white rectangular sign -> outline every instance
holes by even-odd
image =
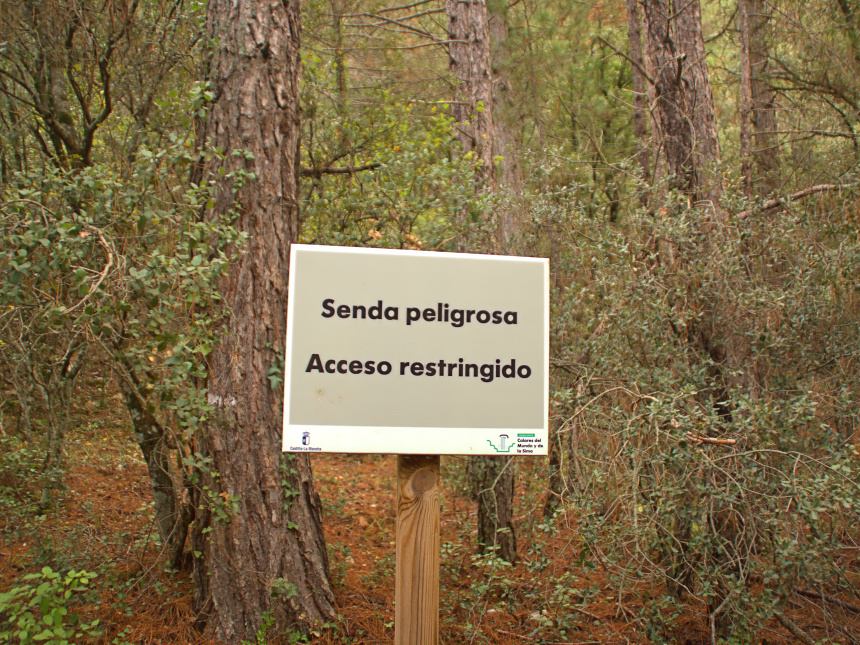
[[[291,252],[286,359],[283,451],[291,452],[384,453],[397,454],[548,454],[549,260],[516,257],[318,246],[293,244]]]

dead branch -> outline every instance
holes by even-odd
[[[700,444],[708,444],[726,446],[733,446],[737,444],[737,439],[723,439],[707,437],[688,432],[685,436],[690,440]]]
[[[781,612],[776,612],[775,616],[780,623],[794,636],[804,645],[815,645],[814,641],[790,619]]]
[[[84,227],[89,231],[96,234],[107,256],[107,261],[103,270],[96,281],[90,285],[88,293],[76,304],[65,311],[66,315],[84,305],[100,287],[114,265],[114,255],[109,244],[105,238],[101,230],[85,223]]]
[[[381,163],[377,162],[370,163],[358,166],[348,166],[306,167],[302,167],[300,171],[300,176],[305,176],[319,178],[323,175],[330,174],[353,174],[358,172],[377,169],[381,167]]]
[[[824,601],[844,608],[856,613],[860,614],[860,607],[854,604],[826,594],[820,593],[799,587],[795,587],[794,592],[802,596],[810,598],[819,599]]]
[[[745,219],[755,214],[760,214],[811,195],[832,190],[839,190],[851,187],[850,185],[838,184],[821,184],[810,187],[787,196],[774,198],[766,201],[756,207],[742,211],[736,215],[737,219]]]

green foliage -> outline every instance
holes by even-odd
[[[283,578],[278,578],[272,583],[271,590],[271,598],[276,599],[283,598],[288,600],[296,596],[298,592],[296,586]]]
[[[294,486],[295,478],[299,474],[294,464],[296,459],[296,454],[282,453],[280,456],[279,471],[281,475],[281,485],[284,495],[284,512],[288,513],[292,503],[293,499],[299,495],[299,491]]]
[[[648,628],[664,635],[679,601],[691,595],[705,601],[713,630],[744,642],[755,639],[755,628],[781,609],[795,588],[843,578],[847,563],[840,554],[857,545],[857,510],[860,506],[860,468],[852,435],[859,422],[860,369],[851,357],[860,353],[858,240],[851,226],[856,196],[848,195],[828,202],[821,212],[796,207],[773,218],[746,217],[703,228],[699,212],[671,196],[650,211],[632,213],[621,225],[585,231],[589,216],[576,200],[576,190],[562,189],[537,201],[534,213],[562,233],[566,249],[553,269],[565,278],[554,300],[553,339],[580,338],[578,342],[554,344],[554,402],[564,419],[572,415],[578,453],[566,453],[565,461],[579,465],[566,472],[573,500],[581,511],[583,534],[595,555],[609,566],[619,586],[645,580],[652,587],[665,585],[666,595],[649,609]]]
[[[215,522],[219,524],[229,524],[237,514],[241,495],[229,493],[225,491],[217,492],[220,473],[211,467],[213,459],[210,457],[192,453],[182,459],[183,464],[187,470],[188,483],[199,490],[213,516]],[[203,533],[211,532],[211,527],[207,527]]]
[[[4,527],[16,533],[21,532],[27,524],[27,518],[37,506],[38,498],[32,487],[32,482],[37,481],[41,470],[41,455],[31,449],[18,437],[0,435],[0,517],[5,518]]]
[[[474,196],[471,163],[455,154],[457,147],[454,126],[446,107],[402,98],[383,88],[372,88],[351,99],[363,103],[361,109],[350,113],[328,98],[338,93],[336,64],[309,51],[303,59],[304,81],[302,99],[303,112],[306,116],[302,148],[302,161],[304,168],[302,238],[305,242],[351,246],[362,245],[395,248],[450,250],[458,232],[452,220],[455,214],[466,212],[476,221],[487,205]],[[335,168],[362,169],[347,173],[329,174]]]
[[[38,573],[24,575],[19,583],[6,592],[0,593],[0,637],[6,642],[24,645],[37,642],[49,645],[67,645],[80,643],[99,636],[98,620],[82,624],[76,612],[70,612],[71,607],[96,574],[72,570],[63,575],[45,567]]]
[[[169,202],[158,186],[166,174],[181,174],[191,161],[190,139],[174,136],[169,144],[159,150],[139,149],[136,163],[125,176],[119,177],[110,166],[97,165],[75,172],[56,171],[18,175],[6,189],[2,205],[0,267],[8,278],[0,287],[0,317],[3,321],[0,356],[7,364],[29,366],[19,379],[30,379],[50,403],[68,379],[70,360],[97,350],[114,357],[123,379],[130,380],[152,413],[170,414],[181,431],[192,433],[206,412],[205,393],[195,386],[204,376],[203,360],[214,344],[213,330],[223,313],[211,307],[219,301],[217,286],[230,258],[243,241],[229,222],[211,224],[198,221],[197,214],[209,198],[208,187],[174,188]]]

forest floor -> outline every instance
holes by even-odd
[[[120,399],[95,392],[75,405],[73,430],[68,438],[68,470],[61,499],[54,509],[40,516],[25,501],[32,498],[32,481],[0,481],[0,552],[0,593],[19,583],[22,576],[48,566],[57,571],[81,569],[98,573],[77,609],[83,620],[100,619],[102,635],[91,642],[142,645],[192,644],[215,645],[193,629],[191,570],[170,571],[160,558],[148,476]],[[571,514],[560,513],[549,523],[544,517],[546,459],[518,459],[517,515],[519,562],[513,567],[474,555],[475,506],[463,492],[464,459],[443,456],[442,477],[441,642],[446,643],[629,645],[650,642],[643,629],[647,598],[661,591],[637,588],[631,582],[621,596],[605,571],[591,559]],[[335,626],[319,633],[312,641],[323,645],[392,643],[394,634],[395,516],[394,506],[396,458],[391,456],[319,455],[312,456],[316,487],[322,499],[332,579],[341,618]],[[711,643],[702,607],[676,618],[659,640],[687,645]],[[820,614],[796,603],[791,616],[813,636]],[[760,642],[775,645],[799,642],[776,622]],[[260,633],[254,645],[294,642],[287,637]]]

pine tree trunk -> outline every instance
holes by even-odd
[[[299,124],[298,88],[299,68],[299,0],[271,3],[248,0],[212,0],[208,6],[207,35],[217,48],[212,55],[210,78],[214,99],[198,137],[204,146],[224,150],[224,158],[204,161],[203,178],[215,178],[214,207],[205,214],[210,220],[229,216],[249,238],[240,258],[233,263],[220,288],[225,304],[232,311],[209,365],[209,400],[215,409],[199,442],[199,504],[193,538],[200,555],[195,564],[195,599],[200,623],[205,623],[208,632],[229,643],[254,639],[266,613],[274,620],[273,633],[333,619],[335,615],[319,503],[307,457],[285,458],[280,451],[283,401],[279,378],[285,338],[289,250],[298,233],[297,191]]]
[[[720,153],[712,95],[701,27],[701,14],[698,0],[644,0],[642,4],[646,43],[656,94],[654,134],[661,137],[655,142],[664,158],[671,186],[686,194],[696,203],[709,203],[716,207],[722,193],[721,179],[716,172],[720,159]]]
[[[750,199],[753,194],[751,112],[751,77],[750,54],[750,28],[748,11],[749,3],[745,0],[738,0],[737,22],[740,38],[740,95],[739,118],[739,134],[742,188],[745,196]]]
[[[652,174],[648,136],[648,122],[649,116],[647,87],[645,70],[646,64],[643,53],[640,14],[638,9],[637,0],[626,0],[627,20],[627,27],[631,64],[633,99],[633,128],[635,143],[635,154],[643,180],[646,184],[650,182]],[[647,193],[643,190],[640,194],[640,202],[644,205],[647,201]]]
[[[716,121],[705,54],[698,0],[642,0],[647,45],[657,97],[653,135],[659,140],[672,185],[690,198],[699,223],[708,223],[709,212],[718,207],[721,192],[720,176],[713,171],[720,164],[720,152],[716,132]],[[708,589],[701,591],[707,597],[709,616],[718,635],[728,641],[737,632],[744,597],[733,585],[751,552],[749,546],[739,541],[744,522],[733,509],[724,509],[718,494],[702,500],[688,492],[684,504],[688,508],[697,504],[708,508],[707,526],[719,537],[719,546],[696,547],[693,537],[692,515],[684,512],[674,513],[673,524],[665,526],[673,539],[673,546],[660,553],[666,572],[667,591],[680,597],[695,585],[697,563],[704,560],[714,575]],[[679,334],[679,340],[688,347],[690,361],[706,363],[709,385],[698,392],[701,404],[713,406],[716,420],[708,430],[718,432],[731,425],[735,411],[731,395],[743,378],[742,355],[745,345],[742,335],[725,315],[724,307],[705,286],[691,280],[677,286],[687,291],[687,303],[678,306],[697,311],[696,319]],[[689,256],[709,253],[718,240],[716,235],[706,234],[677,257],[666,259],[678,276]],[[721,490],[721,485],[716,483],[713,490]]]
[[[476,183],[479,189],[492,189],[495,181],[495,165],[493,155],[493,103],[489,24],[485,0],[448,0],[447,4],[449,39],[449,67],[452,74],[458,81],[452,108],[452,116],[457,124],[460,142],[465,155],[474,161],[476,169]]]
[[[493,159],[497,189],[504,192],[505,196],[496,207],[497,248],[500,253],[516,254],[522,214],[519,202],[523,189],[523,179],[518,152],[519,141],[515,133],[515,125],[518,121],[518,106],[514,99],[510,75],[509,28],[507,16],[502,3],[493,2],[488,8],[488,20],[490,39],[490,55],[492,70],[493,120]]]
[[[447,5],[449,36],[449,65],[451,73],[458,81],[452,111],[452,115],[457,123],[463,153],[475,163],[475,192],[491,191],[497,188],[494,146],[495,137],[493,87],[493,77],[491,60],[489,16],[485,0],[448,0]],[[514,469],[509,457],[485,456],[471,456],[467,466],[467,477],[474,496],[478,503],[478,551],[483,552],[488,548],[496,548],[498,556],[512,562],[517,558],[513,522]],[[499,221],[500,229],[497,238],[490,241],[493,250],[497,250],[505,236],[506,224]]]
[[[752,129],[752,154],[754,161],[754,182],[756,194],[765,195],[769,194],[780,187],[779,166],[779,146],[777,118],[776,93],[771,87],[768,81],[770,55],[768,41],[770,30],[770,19],[769,10],[762,0],[739,0],[745,5],[749,31],[750,102]]]

